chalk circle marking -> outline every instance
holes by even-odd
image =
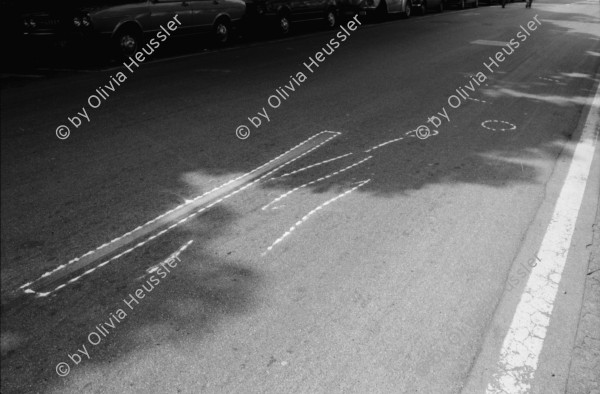
[[[487,120],[481,123],[481,125],[486,129],[493,131],[509,131],[516,130],[517,126],[509,122],[498,120]],[[488,124],[498,125],[502,126],[506,125],[510,127],[507,128],[503,127],[488,127]]]
[[[423,140],[429,138],[429,137],[438,135],[440,133],[436,130],[430,130],[426,125],[422,125],[417,128],[417,129],[406,132],[405,135],[407,135],[410,137],[416,137]]]

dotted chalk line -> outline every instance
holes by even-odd
[[[474,98],[468,97],[466,98],[469,100],[483,103],[487,103],[487,101]]]
[[[311,185],[316,183],[327,179],[344,172],[363,163],[364,162],[372,158],[372,156],[368,156],[368,157],[361,160],[353,164],[334,172],[304,184],[293,189],[281,195],[266,205],[261,208],[263,210],[275,203],[290,195],[296,191],[300,189]]]
[[[431,130],[426,126],[423,125],[418,128],[414,130],[411,130],[405,133],[408,137],[415,137],[421,139],[426,139],[432,136],[436,136],[440,134],[438,130]]]
[[[329,200],[328,200],[311,211],[298,221],[287,231],[279,238],[273,242],[273,244],[267,248],[267,251],[263,255],[272,250],[274,246],[281,242],[295,230],[299,226],[303,223],[311,216],[326,206],[347,195],[351,193],[360,187],[361,187],[370,181],[372,179],[368,179],[361,182],[356,186],[337,196]]]
[[[317,166],[332,162],[339,159],[346,157],[353,154],[352,152],[339,156],[320,162],[293,171],[288,173],[284,173],[283,175],[276,177],[272,177],[269,181],[282,178],[288,176],[290,176]]]
[[[402,137],[399,138],[393,139],[380,144],[372,147],[367,150],[365,150],[365,153],[368,153],[379,148],[392,143],[405,139]]]
[[[83,277],[90,274],[99,268],[109,263],[112,259],[97,266],[66,282],[47,292],[36,292],[30,289],[26,289],[25,293],[31,294],[35,294],[36,297],[46,297],[51,294],[61,289],[66,287],[67,285],[72,284],[76,282]],[[193,240],[190,240],[167,258],[165,262],[169,260],[177,257],[185,250],[193,243]]]
[[[556,79],[543,77],[537,77],[542,80],[558,83],[562,81]]]
[[[189,215],[167,228],[120,254],[100,264],[96,269],[117,259],[161,235],[192,217],[222,201],[245,189],[258,181],[275,172],[284,166],[304,156],[342,133],[329,131],[322,131],[312,136],[275,158],[251,171],[244,174],[219,186],[214,188],[210,191],[196,197],[192,200],[178,206],[155,218],[131,231],[120,236],[81,256],[71,260],[67,263],[59,266],[43,274],[38,278],[19,287],[19,289],[24,290],[27,294],[34,291],[28,288],[40,280],[47,277],[87,256],[88,256],[109,245],[120,240],[134,232],[155,222],[161,218],[188,204],[233,182],[253,173],[266,166],[292,151],[305,144],[311,140],[322,134],[327,133],[333,134],[331,137],[295,158],[283,164],[242,188],[235,191],[203,208]]]

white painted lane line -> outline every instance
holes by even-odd
[[[588,115],[581,138],[576,147],[570,168],[554,209],[553,215],[537,255],[540,262],[532,271],[518,305],[510,327],[504,339],[495,373],[487,387],[486,394],[524,394],[529,392],[538,363],[539,356],[543,347],[561,277],[567,258],[579,211],[585,190],[600,126],[600,86],[599,84]]]
[[[200,209],[175,223],[158,233],[146,239],[146,240],[100,264],[97,268],[105,265],[127,254],[148,242],[163,234],[194,216],[222,201],[232,196],[269,176],[285,166],[301,158],[341,134],[340,132],[322,131],[310,137],[278,156],[264,164],[248,172],[190,200],[166,212],[138,227],[82,255],[43,274],[38,278],[18,287],[26,293],[34,293],[41,294],[32,290],[31,287],[43,279],[47,278],[73,264],[79,262],[82,258],[87,257],[95,253],[108,246],[120,241],[124,238],[130,236],[137,231],[141,231],[168,215],[190,204],[235,182],[260,170],[324,133],[331,134],[331,136],[305,152],[270,171],[263,175],[259,178],[212,203]]]
[[[326,206],[347,195],[351,193],[360,187],[361,187],[372,180],[368,179],[361,182],[356,186],[337,196],[329,200],[318,206],[307,214],[297,222],[287,231],[279,238],[272,243],[263,254],[264,255],[268,252],[272,250],[274,246],[282,241],[293,232],[296,228],[302,224],[311,216]]]
[[[269,203],[260,209],[264,210],[273,204],[292,194],[293,193],[298,190],[316,183],[327,179],[344,172],[363,163],[364,162],[372,158],[372,156],[369,156],[359,161],[339,170],[309,182],[295,188],[281,195],[273,200]]]

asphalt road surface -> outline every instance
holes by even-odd
[[[62,72],[49,78],[5,79],[2,94],[2,393],[10,393],[472,393],[562,393],[566,388],[570,356],[576,332],[600,188],[600,163],[596,142],[599,124],[600,9],[596,0],[572,1],[535,1],[531,10],[522,3],[478,8],[359,26],[340,40],[339,29],[241,45],[229,49],[146,61],[130,71],[123,66],[92,72]],[[235,136],[238,126],[246,125],[251,134],[244,140]],[[70,129],[67,139],[57,139],[56,130],[62,124]]]

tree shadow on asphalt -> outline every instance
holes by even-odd
[[[103,368],[127,357],[132,352],[143,353],[151,348],[168,356],[187,350],[189,343],[198,343],[213,332],[223,318],[247,313],[253,309],[255,292],[261,281],[261,276],[241,261],[237,262],[229,256],[208,255],[203,246],[209,237],[224,231],[233,218],[224,208],[217,208],[181,230],[168,233],[144,250],[135,251],[96,272],[89,277],[45,298],[38,299],[17,314],[3,317],[2,330],[2,382],[3,392],[36,392],[59,391],[67,385],[78,392],[106,392],[107,387],[100,381]],[[160,282],[151,287],[149,268],[167,259],[166,251],[174,252],[191,239],[195,241],[179,256],[179,260],[163,280],[155,273]],[[72,367],[69,377],[58,377],[54,367],[60,362],[66,362]],[[84,359],[77,365],[67,356],[76,352],[85,345],[90,357],[80,354]],[[145,289],[137,304],[131,301],[131,296],[138,289]],[[92,333],[90,344],[88,336],[102,324],[106,334],[101,336]],[[132,382],[128,390],[148,392],[148,388],[138,387]],[[116,322],[121,308],[128,315]],[[146,359],[138,359],[141,365],[150,361]],[[126,299],[133,308],[127,308]]]
[[[23,192],[31,192],[29,183],[41,182],[47,175],[67,183],[59,193],[46,198],[40,209],[45,215],[29,222],[29,230],[20,227],[39,197],[3,204],[3,215],[12,215],[3,227],[2,259],[5,267],[8,259],[13,279],[18,277],[18,263],[31,260],[29,279],[85,250],[148,220],[148,212],[163,211],[181,202],[181,196],[194,196],[201,190],[194,184],[181,184],[182,174],[196,172],[226,179],[247,171],[269,160],[290,146],[304,139],[292,133],[304,130],[297,124],[284,136],[261,134],[256,140],[238,141],[232,138],[225,144],[219,144],[224,137],[217,135],[210,141],[201,133],[182,142],[172,131],[149,125],[138,135],[124,140],[118,132],[107,130],[107,141],[82,141],[42,153],[40,146],[29,148],[23,137],[14,134],[9,137],[14,146],[23,148],[35,167],[22,174],[25,180],[3,181],[3,187],[17,201]],[[72,375],[89,366],[102,366],[116,361],[141,348],[176,343],[187,338],[201,341],[226,316],[248,313],[255,306],[254,293],[263,278],[242,260],[234,262],[224,256],[210,256],[202,249],[210,237],[226,233],[236,217],[224,208],[215,208],[208,218],[210,232],[191,227],[168,234],[142,251],[133,252],[127,264],[110,264],[103,274],[82,285],[74,285],[13,319],[3,317],[3,340],[9,348],[2,358],[3,391],[40,392],[63,385],[53,367],[87,341],[87,335],[112,312],[122,305],[122,299],[140,287],[139,280],[131,283],[131,279],[168,256],[157,258],[166,250],[175,250],[190,239],[195,240],[190,252],[182,253],[180,266],[135,310],[79,366],[72,366]],[[451,123],[440,129],[440,135],[426,140],[409,137],[374,151],[371,165],[307,188],[315,193],[345,190],[349,177],[374,179],[359,192],[387,198],[436,184],[476,184],[501,188],[516,183],[535,183],[538,169],[526,160],[557,156],[573,131],[565,126],[577,122],[596,77],[588,74],[569,75],[575,71],[558,69],[545,77],[559,82],[536,80],[525,86],[494,78],[478,95],[486,104],[468,102],[461,110],[460,122]],[[346,164],[351,163],[368,148],[401,135],[406,131],[368,129],[367,133],[346,124],[347,131],[327,146],[295,164],[293,169],[352,151],[357,153]],[[519,124],[516,132],[491,132],[480,127],[485,115],[513,107],[532,111],[514,122]],[[264,185],[264,190],[291,189],[337,169],[336,165]],[[126,157],[143,157],[148,154],[162,157],[165,163],[157,175],[146,174],[143,166],[128,165]],[[108,152],[113,146],[131,144],[122,153],[110,156],[112,169],[88,156],[99,145]],[[343,124],[346,109],[342,108],[325,117],[307,122],[319,132],[333,119]],[[537,116],[544,116],[557,127],[545,134],[526,134]],[[182,127],[204,127],[217,131],[220,122],[208,121],[202,115],[185,117],[192,121]],[[580,96],[562,96],[551,89],[562,82],[579,84]],[[73,155],[66,164],[50,164],[49,158],[61,150],[65,156]],[[411,114],[410,121],[421,121],[434,112],[435,106]],[[172,116],[185,115],[188,107],[178,108],[176,98],[169,102]],[[575,38],[594,38],[591,34],[569,28],[563,32]],[[82,220],[89,211],[99,212],[95,223]],[[130,182],[120,183],[115,174],[126,171]],[[138,199],[133,209],[122,202],[133,195]],[[79,179],[70,173],[70,168],[82,166]],[[570,108],[568,122],[558,108]],[[589,23],[586,16],[576,16],[574,20]],[[53,234],[53,227],[61,228],[66,234]],[[156,195],[172,197],[156,203]],[[465,115],[467,109],[483,117]],[[47,172],[33,174],[47,164]],[[103,190],[112,183],[116,191]],[[14,158],[21,152],[17,149],[9,155]],[[182,144],[197,147],[193,149],[180,148]],[[152,334],[144,338],[146,326]],[[11,237],[6,233],[19,228]],[[16,168],[9,164],[8,173]],[[54,245],[69,245],[60,249]]]

